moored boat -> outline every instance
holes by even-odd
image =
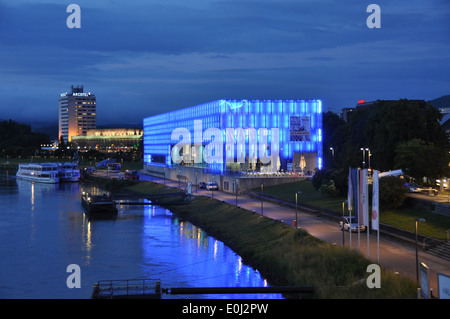
[[[73,162],[68,162],[64,163],[60,163],[59,166],[59,173],[60,181],[63,182],[75,182],[79,181],[80,177],[80,170],[77,163]]]
[[[58,164],[54,163],[30,163],[26,164],[19,164],[18,170],[15,177],[25,180],[44,183],[59,183],[59,173]]]
[[[81,202],[82,200],[82,205],[90,216],[97,216],[95,215],[104,216],[113,216],[117,215],[118,211],[116,206],[116,202],[113,200],[111,196],[105,194],[101,195],[93,195],[82,191]]]

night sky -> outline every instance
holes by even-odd
[[[143,117],[220,99],[323,99],[323,110],[337,112],[344,107],[354,107],[359,99],[373,100],[406,98],[431,100],[450,93],[450,0],[224,0],[69,0],[0,0],[0,72],[1,118],[29,122],[57,122],[58,95],[70,90],[71,85],[84,85],[85,91],[94,93],[97,98],[97,124],[116,123],[131,124],[142,123]],[[81,28],[67,28],[66,21],[71,13],[65,11],[71,2],[81,7]],[[370,14],[366,10],[370,3],[378,4],[381,9],[381,28],[368,28],[366,21]]]

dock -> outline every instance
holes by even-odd
[[[127,197],[120,199],[122,197],[104,194],[102,195],[93,195],[86,192],[82,192],[81,199],[82,205],[89,214],[106,214],[115,215],[118,211],[117,206],[140,205],[156,205],[160,204],[169,205],[179,205],[188,203],[191,199],[191,195],[184,192],[176,192],[145,195],[144,199],[149,201],[139,201],[135,199],[130,201],[124,200]]]
[[[183,191],[181,192],[173,192],[167,193],[151,194],[145,195],[145,199],[151,202],[133,201],[123,201],[119,200],[122,197],[118,196],[112,196],[113,200],[115,201],[117,205],[156,205],[162,204],[167,205],[179,205],[186,204],[191,200],[191,195]]]
[[[162,294],[179,295],[212,294],[256,294],[260,293],[265,294],[272,293],[283,294],[281,293],[299,294],[310,298],[315,291],[315,287],[278,286],[268,287],[183,287],[161,288],[161,283],[159,279],[129,279],[127,280],[102,280],[95,283],[93,288],[92,299],[162,299]]]
[[[110,195],[102,194],[104,195],[94,195],[84,192],[82,192],[81,199],[82,205],[90,217],[102,216],[103,217],[109,216],[113,216],[117,215],[118,211],[117,207],[115,202]]]

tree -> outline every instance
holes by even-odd
[[[441,126],[439,122],[442,116],[438,110],[428,103],[421,101],[411,101],[404,99],[396,101],[379,101],[373,106],[373,110],[365,123],[364,127],[365,145],[361,146],[369,147],[373,156],[372,166],[382,170],[389,170],[394,169],[396,165],[395,160],[396,155],[395,151],[398,145],[409,141],[413,139],[421,139],[429,146],[431,142],[438,148],[449,151],[449,144],[446,132]]]
[[[10,119],[9,121],[4,121],[0,122],[0,148],[4,155],[19,156],[27,156],[35,154],[36,151],[40,149],[41,145],[50,143],[50,140],[47,134],[32,132],[30,125],[19,123]]]
[[[379,195],[380,205],[381,209],[394,209],[402,206],[404,202],[407,197],[407,190],[404,186],[405,182],[402,178],[394,176],[388,176],[380,178],[379,189]]]
[[[421,180],[424,176],[433,179],[437,179],[443,176],[448,176],[449,171],[448,164],[450,161],[450,157],[447,149],[439,148],[434,145],[434,143],[427,143],[421,139],[412,139],[412,140],[399,144],[396,150],[396,158],[395,156],[396,168],[402,169],[404,173],[417,180]]]

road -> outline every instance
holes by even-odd
[[[367,245],[367,233],[352,233],[350,238],[350,233],[341,231],[337,222],[332,221],[310,214],[300,209],[297,212],[297,227],[304,229],[313,236],[327,242],[339,245],[343,245],[359,251],[374,263],[381,265],[385,268],[409,277],[416,280],[416,261],[415,248],[382,238],[379,239],[379,261],[377,257],[378,251],[377,236],[373,234],[369,234],[369,248]],[[238,195],[237,204],[244,208],[285,223],[294,226],[294,220],[296,216],[295,208],[290,208],[266,201],[264,201],[261,208],[261,201],[244,195]],[[450,276],[450,263],[445,260],[427,253],[419,249],[419,263],[424,263],[430,268],[430,287],[437,292],[436,273],[442,273]],[[220,191],[216,191],[212,192],[207,190],[197,188],[193,185],[192,189],[193,195],[201,195],[210,196],[215,198],[232,204],[236,204],[236,196],[231,194]],[[141,180],[148,180],[165,184],[172,187],[179,187],[179,181],[164,180],[159,178],[141,174]],[[185,184],[181,182],[181,188],[185,190]],[[109,173],[109,177],[113,177],[118,175]],[[106,174],[101,172],[97,170],[96,174]]]

